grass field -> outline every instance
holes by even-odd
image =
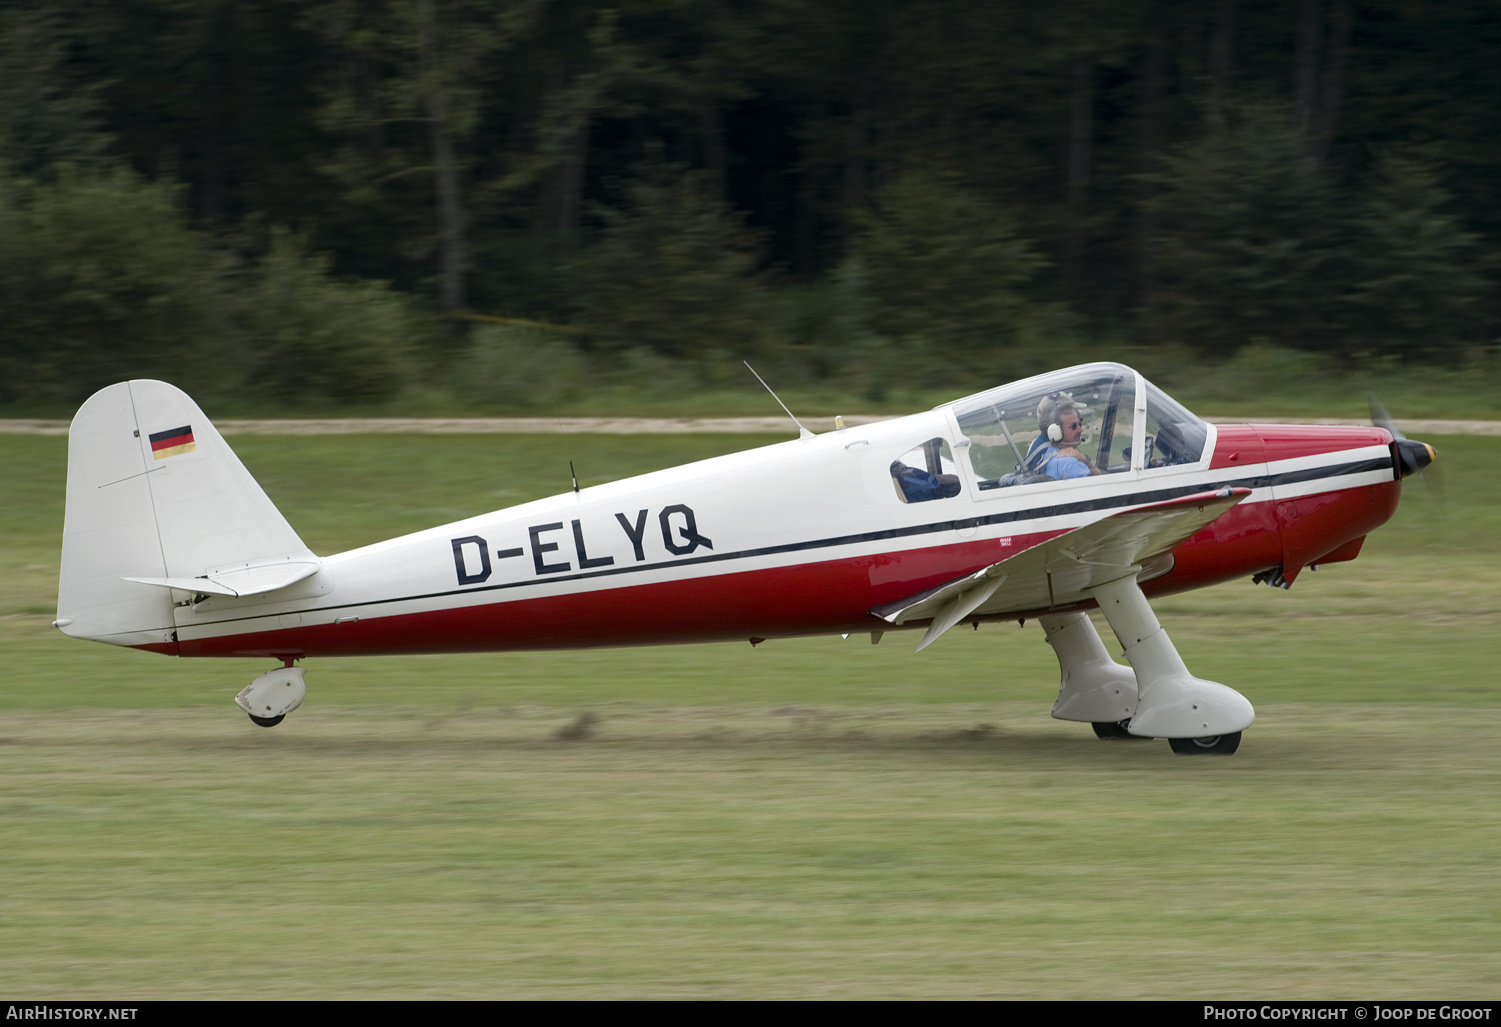
[[[0,986],[16,997],[1158,997],[1495,998],[1500,990],[1501,712],[1501,440],[1439,438],[1448,516],[1418,488],[1357,561],[1303,576],[1288,594],[1240,583],[1159,601],[1157,610],[1195,673],[1235,685],[1258,706],[1258,721],[1232,759],[1175,759],[1162,742],[1098,743],[1087,729],[1048,718],[1058,670],[1035,624],[956,631],[919,656],[914,635],[692,647],[539,654],[310,661],[308,702],[277,730],[255,729],[229,700],[263,666],[253,661],[181,661],[68,640],[50,628],[62,510],[64,439],[0,437],[0,845]],[[587,483],[756,444],[741,437],[348,437],[297,439],[246,436],[231,441],[314,550],[324,553],[564,489],[569,458]]]

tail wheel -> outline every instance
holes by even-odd
[[[1237,751],[1242,733],[1238,731],[1230,734],[1197,738],[1170,738],[1168,741],[1173,752],[1180,755],[1203,755],[1207,754],[1230,755]]]

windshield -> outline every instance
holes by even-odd
[[[1206,424],[1148,381],[1146,385],[1147,411],[1147,442],[1146,467],[1157,467],[1194,463],[1201,459],[1207,439]]]
[[[970,460],[981,491],[1128,471],[1136,379],[1131,369],[1115,364],[1093,364],[1035,377],[956,402],[953,407],[962,434],[970,440]]]

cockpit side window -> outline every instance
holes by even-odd
[[[950,498],[959,495],[960,483],[949,442],[940,437],[934,437],[912,448],[892,463],[890,469],[898,497],[905,503],[915,503]]]

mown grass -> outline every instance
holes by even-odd
[[[1501,442],[1474,438],[1436,439],[1447,476],[1447,518],[1417,489],[1356,562],[1305,574],[1288,594],[1240,583],[1158,601],[1157,610],[1196,673],[1233,684],[1256,702],[1260,718],[1233,759],[1175,759],[1161,742],[1098,743],[1086,729],[1047,718],[1058,671],[1034,624],[956,631],[919,656],[908,635],[659,649],[313,661],[307,704],[272,732],[252,727],[228,699],[261,668],[255,661],[181,661],[71,641],[50,629],[62,511],[63,439],[0,439],[0,656],[0,980],[27,997],[305,997],[922,996],[1494,998],[1501,975],[1501,903],[1493,884],[1501,824],[1501,702],[1497,702]],[[331,551],[565,488],[568,458],[592,481],[748,446],[756,439],[539,437],[235,438],[235,447],[316,551]]]
[[[26,996],[495,997],[1492,997],[1501,967],[1501,905],[1494,884],[1499,711],[1302,704],[1265,708],[1254,741],[1232,760],[1174,760],[1153,743],[1105,744],[1016,703],[929,707],[873,705],[783,712],[756,706],[606,708],[595,737],[566,743],[553,737],[562,712],[541,707],[444,710],[317,708],[292,732],[264,732],[216,710],[10,716],[4,737],[6,835],[0,977]]]

